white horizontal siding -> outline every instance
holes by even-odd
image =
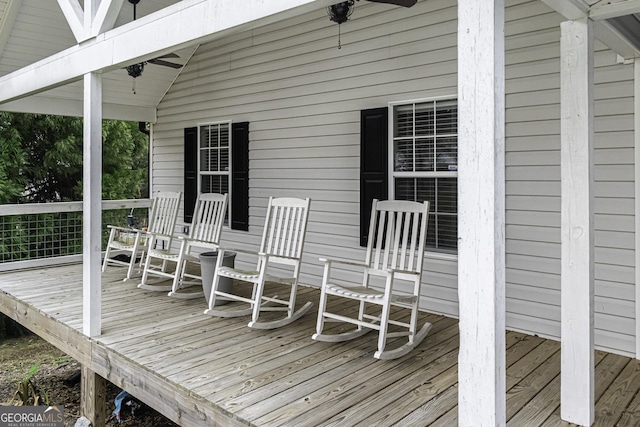
[[[301,282],[318,287],[323,272],[318,257],[364,258],[364,251],[359,246],[359,155],[360,109],[384,106],[390,101],[456,93],[456,6],[449,0],[421,2],[410,10],[362,3],[356,5],[356,13],[350,22],[342,26],[342,50],[337,50],[337,26],[329,21],[323,11],[216,42],[201,47],[159,106],[159,120],[155,127],[155,143],[162,149],[154,151],[154,185],[182,174],[182,168],[172,172],[171,158],[181,147],[181,129],[220,118],[250,122],[250,233],[224,231],[223,239],[258,244],[267,198],[271,196],[312,197],[312,207]],[[433,274],[425,280],[425,306],[435,311],[457,315],[456,265],[450,261],[431,260]],[[342,273],[347,280],[360,281],[354,273],[347,270]],[[383,24],[386,32],[379,32]]]
[[[342,25],[342,49],[337,49],[337,27],[320,11],[220,40],[201,46],[158,107],[158,122],[154,127],[153,190],[181,188],[183,171],[181,166],[183,128],[215,120],[250,121],[250,232],[223,231],[224,243],[253,249],[258,244],[268,196],[312,197],[312,204],[301,282],[318,287],[323,272],[318,257],[365,258],[359,243],[359,156],[360,110],[385,106],[390,102],[457,94],[457,8],[454,0],[428,0],[409,9],[359,2],[350,22]],[[538,0],[509,0],[506,12],[506,145],[507,327],[559,339],[560,233],[560,163],[559,24],[563,19]],[[616,64],[616,55],[600,46],[596,55],[596,135],[595,139],[596,343],[600,348],[631,355],[634,349],[634,198],[632,66]],[[457,317],[457,267],[455,257],[431,256],[426,257],[422,307],[431,311]],[[337,270],[346,280],[359,281],[353,270]],[[249,259],[238,257],[239,265],[247,265]]]
[[[523,45],[520,39],[513,52],[517,59],[512,59],[510,37],[507,38],[506,126],[507,226],[507,324],[515,329],[559,339],[560,289],[560,234],[559,53],[559,32],[556,26],[532,32],[542,40],[538,44],[529,37],[530,46]],[[635,326],[633,285],[635,256],[634,242],[633,87],[633,67],[617,64],[615,54],[599,44],[595,59],[595,149],[594,159],[596,298],[595,312],[596,346],[630,356],[634,354]],[[551,15],[546,17],[557,25],[560,18]],[[536,2],[541,11],[546,6]]]

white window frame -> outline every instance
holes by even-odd
[[[388,188],[389,198],[395,200],[395,178],[458,178],[458,171],[439,171],[427,172],[423,171],[417,172],[395,172],[394,143],[394,107],[406,105],[437,102],[438,101],[455,101],[458,105],[458,96],[453,94],[434,97],[388,102],[388,175],[389,173]],[[457,258],[457,244],[455,250],[439,250],[432,247],[427,247],[426,251],[429,255],[446,259],[453,258]],[[433,215],[433,211],[434,207],[430,207],[430,215]],[[460,195],[456,195],[456,201],[459,196]]]
[[[202,176],[228,176],[228,190],[229,198],[227,217],[229,220],[225,220],[224,227],[230,227],[230,221],[232,210],[231,196],[232,190],[232,157],[233,153],[232,146],[232,140],[233,136],[232,127],[232,120],[220,120],[216,121],[211,121],[197,124],[197,186],[198,194],[202,194]],[[203,172],[201,169],[201,154],[202,150],[201,143],[201,128],[207,126],[218,125],[222,125],[224,124],[228,125],[229,142],[228,151],[229,165],[227,171],[217,171],[213,172],[207,171]]]

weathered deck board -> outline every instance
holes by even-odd
[[[360,372],[352,372],[338,380],[334,380],[324,387],[307,393],[304,399],[291,402],[257,419],[256,423],[262,425],[315,425],[321,420],[319,414],[328,418],[362,402],[370,402],[375,405],[374,396],[377,390],[385,389],[390,393],[397,394],[404,383],[413,388],[417,387],[425,381],[437,376],[450,367],[457,363],[457,339],[451,337],[453,328],[448,328],[432,334],[432,341],[425,344],[423,353],[416,352],[415,357],[404,361],[408,363],[398,365],[394,364],[375,363]],[[274,408],[273,399],[278,399],[279,394],[269,399],[264,399],[263,406]],[[310,385],[305,384],[301,386],[310,389]],[[448,334],[450,339],[443,341]],[[333,370],[327,376],[332,377]],[[368,425],[382,425],[374,423]]]
[[[0,274],[0,311],[19,321],[108,380],[130,392],[178,423],[187,426],[216,425],[297,426],[354,426],[358,425],[457,426],[457,387],[458,325],[455,319],[423,313],[421,319],[433,323],[432,331],[416,350],[398,360],[378,361],[372,357],[377,345],[375,332],[349,342],[337,343],[316,342],[310,338],[315,329],[316,312],[312,311],[295,323],[276,330],[263,331],[246,328],[249,318],[216,318],[202,314],[206,306],[204,299],[180,300],[167,297],[165,292],[153,292],[137,289],[137,280],[122,281],[123,270],[109,269],[103,276],[103,334],[91,340],[81,334],[82,310],[82,272],[79,264]],[[559,343],[509,331],[506,336],[507,360],[507,407],[509,426],[570,426],[559,419]],[[640,417],[640,362],[616,355],[596,352],[596,425],[638,425]],[[319,291],[301,287],[298,300],[300,305],[309,300],[317,304]],[[341,308],[347,312],[356,308],[345,303]],[[341,330],[345,325],[331,324],[331,328]],[[395,315],[406,316],[401,310]]]
[[[627,407],[638,392],[640,385],[640,364],[636,361],[629,361],[622,371],[613,382],[596,404],[596,410],[597,416],[593,426],[606,426],[617,425],[622,413]]]

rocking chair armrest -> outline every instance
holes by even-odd
[[[333,264],[334,263],[347,265],[361,267],[365,268],[369,266],[368,265],[362,262],[353,261],[337,259],[325,258],[318,258],[321,262]]]
[[[134,229],[129,227],[125,227],[112,225],[107,225],[107,228],[112,229],[119,231],[128,232],[142,232],[142,230],[138,229]]]
[[[189,237],[189,235],[184,233],[177,233],[172,236],[182,241],[183,240],[194,242],[213,243],[211,242],[207,242],[197,239]]]
[[[151,237],[157,238],[170,239],[174,236],[161,233],[144,231],[141,231],[142,234],[149,238],[153,238]]]
[[[287,260],[298,260],[299,258],[282,255],[274,254],[269,254],[262,252],[258,252],[255,254],[259,257],[268,259],[273,257],[276,258]]]
[[[218,246],[218,251],[223,250],[221,251],[228,252],[237,252],[252,255],[258,256],[262,254],[260,253],[255,251],[244,249],[237,248],[225,247]]]
[[[399,274],[414,275],[418,275],[420,274],[416,272],[411,270],[397,269],[386,269],[386,271],[390,274]]]
[[[174,236],[182,242],[188,242],[196,245],[200,244],[203,246],[214,246],[219,249],[219,244],[214,242],[203,240],[192,238],[187,235],[176,235],[178,236]],[[231,250],[229,249],[225,249],[225,251],[227,250]]]

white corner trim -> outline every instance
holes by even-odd
[[[635,256],[635,330],[636,358],[640,360],[640,59],[635,59],[634,66],[634,127],[635,167]]]

